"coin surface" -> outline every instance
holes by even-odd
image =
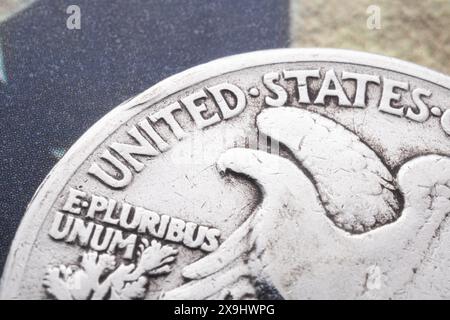
[[[1,297],[25,299],[314,299],[367,299],[450,298],[450,222],[450,77],[397,59],[350,51],[325,49],[279,49],[232,56],[195,67],[165,80],[114,109],[84,134],[53,169],[33,197],[12,245],[1,283]]]

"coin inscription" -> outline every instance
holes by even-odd
[[[162,215],[141,207],[134,207],[127,203],[118,204],[115,200],[95,195],[91,196],[90,202],[84,200],[88,196],[85,192],[74,189],[70,189],[67,200],[64,205],[62,210],[56,213],[49,234],[54,240],[64,240],[69,243],[77,242],[82,246],[86,246],[97,251],[104,251],[115,252],[119,249],[124,249],[124,258],[131,259],[136,246],[137,234],[147,234],[153,238],[161,239],[182,244],[192,249],[198,248],[207,252],[214,251],[218,246],[218,238],[220,231],[216,229],[198,225],[192,222],[188,222],[166,215]],[[124,239],[121,229],[132,233],[129,237]],[[82,207],[86,208],[86,213],[81,212]],[[83,220],[91,220],[85,225]],[[62,212],[72,213],[72,215],[66,215]],[[80,214],[84,219],[75,217]],[[107,225],[111,227],[102,226]]]
[[[92,127],[71,149],[49,175],[34,197],[19,229],[2,280],[0,296],[10,298],[103,299],[215,299],[398,298],[450,297],[449,253],[450,237],[450,78],[424,68],[389,58],[341,50],[304,49],[263,51],[227,58],[194,68],[164,81],[118,107]]]

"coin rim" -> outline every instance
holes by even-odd
[[[45,220],[58,196],[76,171],[101,143],[124,123],[141,112],[167,97],[177,92],[209,79],[239,70],[266,65],[301,62],[345,63],[387,70],[424,80],[450,90],[450,77],[446,75],[412,63],[380,55],[350,50],[314,48],[300,49],[277,49],[258,51],[230,56],[199,65],[165,79],[129,100],[124,102],[105,115],[81,136],[49,173],[38,188],[31,200],[24,215],[11,245],[0,283],[0,299],[9,299],[16,298],[33,244],[40,231]],[[63,175],[68,178],[62,180]]]

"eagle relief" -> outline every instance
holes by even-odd
[[[33,198],[16,237],[0,287],[1,298],[106,299],[398,299],[450,297],[449,253],[450,235],[450,77],[406,62],[370,54],[328,49],[265,50],[231,57],[193,68],[160,83],[118,107],[92,127],[71,149],[51,172]]]

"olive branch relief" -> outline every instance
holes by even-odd
[[[150,244],[147,239],[142,239],[137,252],[138,259],[136,264],[118,264],[114,255],[108,253],[100,254],[94,251],[90,251],[83,254],[79,265],[64,265],[49,267],[44,278],[44,287],[49,295],[60,300],[117,300],[144,299],[147,290],[148,278],[170,273],[171,269],[170,264],[174,262],[178,251],[170,246],[162,244],[154,239]]]

